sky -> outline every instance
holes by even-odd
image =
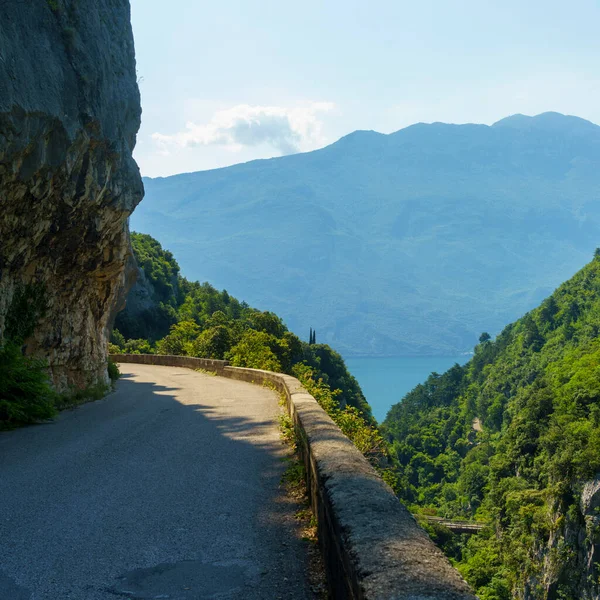
[[[318,149],[359,128],[390,133],[417,122],[490,123],[517,112],[532,115],[551,110],[576,115],[600,124],[600,2],[596,0],[414,0],[410,3],[403,0],[221,0],[214,2],[191,0],[131,0],[143,115],[135,155],[143,175],[152,177],[217,168],[250,160]]]

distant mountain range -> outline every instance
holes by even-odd
[[[494,333],[533,307],[588,261],[600,244],[600,126],[579,118],[551,112],[532,117],[516,114],[491,125],[417,124],[388,135],[359,130],[320,150],[201,172],[145,180],[146,196],[131,218],[132,229],[154,236],[176,254],[186,278],[206,280],[257,307],[272,310],[283,317],[292,331],[308,336],[310,326],[317,330],[317,340],[329,343],[345,355],[390,355],[447,354],[470,350],[483,330]]]

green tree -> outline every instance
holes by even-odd
[[[174,355],[192,355],[195,342],[201,331],[200,327],[193,321],[182,321],[172,326],[168,335],[157,343],[157,351],[159,354]]]
[[[282,365],[276,353],[273,349],[274,347],[281,351],[282,349],[279,341],[271,334],[261,331],[250,330],[245,333],[240,341],[226,354],[226,358],[230,361],[233,366],[245,367],[275,371],[282,371]]]
[[[232,345],[230,331],[225,325],[215,325],[201,332],[191,346],[191,355],[198,357],[222,360],[227,352],[230,350]]]

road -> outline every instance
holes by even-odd
[[[306,543],[299,538],[294,514],[298,507],[279,486],[287,451],[280,441],[277,421],[278,399],[275,393],[262,387],[178,368],[123,364],[117,390],[102,400],[62,413],[54,422],[0,434],[0,600],[114,600],[118,598],[188,600],[209,598],[276,599],[312,598],[305,576],[307,558]]]

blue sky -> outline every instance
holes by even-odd
[[[135,155],[144,176],[160,176],[212,168],[321,147],[358,128],[389,133],[416,122],[490,123],[514,113],[535,114],[550,110],[573,114],[600,124],[600,2],[593,0],[558,1],[554,0],[420,0],[408,3],[401,0],[305,0],[298,2],[275,0],[221,0],[214,2],[191,0],[131,0],[143,112],[143,119]]]

